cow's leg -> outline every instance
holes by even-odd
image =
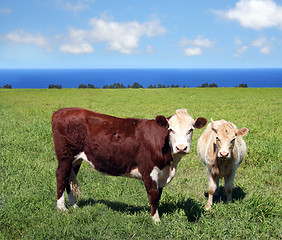
[[[66,186],[66,188],[68,196],[69,201],[69,205],[74,207],[75,208],[77,207],[76,202],[77,183],[76,175],[73,168],[72,167],[70,173],[68,177],[68,182]]]
[[[217,178],[216,183],[216,189],[213,196],[218,196],[219,194],[219,178]]]
[[[209,188],[208,191],[209,195],[208,196],[208,201],[205,207],[206,210],[210,210],[213,203],[213,196],[217,188],[217,181],[218,177],[214,176],[216,175],[210,174],[212,173],[208,170],[207,169],[208,179]]]
[[[232,196],[233,184],[235,176],[236,170],[237,169],[233,169],[230,175],[229,176],[225,176],[224,179],[224,185],[225,191],[227,195],[227,202],[232,201]]]
[[[151,215],[153,219],[154,222],[156,223],[160,222],[160,219],[157,207],[158,207],[158,203],[162,193],[162,188],[158,188],[157,185],[158,184],[154,181],[149,177],[149,178],[143,180],[145,185],[148,197],[151,207]]]
[[[57,208],[61,210],[67,210],[65,206],[64,196],[64,192],[66,188],[69,194],[70,190],[70,186],[68,181],[68,177],[72,168],[71,163],[66,160],[60,162],[59,163],[58,167],[56,171],[57,189]]]
[[[76,162],[76,164],[72,166],[70,173],[68,177],[68,183],[66,190],[67,188],[68,197],[69,201],[69,205],[74,207],[74,208],[78,207],[76,203],[77,202],[76,199],[77,194],[79,193],[78,182],[76,177],[80,168],[81,164],[82,161],[78,161],[80,162]]]

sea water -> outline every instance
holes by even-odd
[[[160,84],[167,86],[176,85],[188,87],[195,87],[200,86],[204,83],[216,83],[220,87],[234,87],[239,84],[244,83],[251,87],[257,88],[260,87],[282,87],[282,68],[274,69],[0,69],[0,86],[7,84],[12,85],[12,88],[47,88],[51,84],[57,84],[62,86],[62,88],[76,88],[81,84],[92,84],[96,87],[102,88],[105,85],[109,85],[115,83],[119,83],[125,86],[131,85],[136,82],[147,88],[150,84],[158,86]]]

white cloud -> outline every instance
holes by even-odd
[[[248,47],[247,46],[243,46],[236,51],[240,54],[242,54],[247,51]]]
[[[210,48],[215,44],[211,40],[200,35],[193,39],[188,39],[184,37],[179,41],[178,45],[182,47],[186,47],[189,46],[189,47],[184,49],[184,56],[193,56],[202,55],[203,53],[202,48]]]
[[[85,43],[67,44],[62,44],[59,49],[63,52],[68,53],[75,54],[79,54],[90,53],[94,52],[94,49],[91,44],[85,42]]]
[[[237,57],[241,58],[243,54],[244,53],[248,50],[248,46],[244,45],[242,40],[238,37],[236,37],[234,41],[235,45],[236,52],[232,55],[235,57]]]
[[[150,45],[148,45],[147,48],[147,53],[154,53],[153,47]]]
[[[185,48],[184,51],[184,55],[187,56],[193,56],[202,55],[202,50],[200,48],[196,47],[192,48]]]
[[[269,40],[264,37],[259,37],[261,38],[256,39],[252,42],[252,46],[259,48],[260,53],[265,54],[270,54],[272,51],[274,47],[273,48],[273,43],[274,39],[273,38]]]
[[[235,8],[225,11],[219,10],[221,11],[213,11],[217,14],[229,20],[233,20],[237,21],[244,27],[248,28],[252,28],[256,30],[260,30],[266,28],[274,27],[278,27],[282,29],[282,6],[277,5],[273,0],[241,0],[237,2]]]
[[[210,40],[208,38],[204,38],[204,37],[199,35],[199,36],[196,37],[196,39],[192,39],[182,38],[179,43],[180,46],[194,45],[195,46],[208,48],[213,46],[214,43]]]
[[[166,29],[161,25],[159,20],[153,20],[141,23],[136,21],[128,22],[120,22],[110,21],[102,19],[92,18],[89,23],[92,28],[88,30],[72,28],[69,28],[69,43],[64,44],[59,48],[65,50],[65,52],[73,53],[70,48],[62,47],[67,44],[68,46],[72,46],[78,49],[84,44],[88,44],[88,46],[99,42],[106,43],[108,50],[117,51],[124,54],[131,54],[138,48],[140,39],[142,36],[153,37],[158,35],[162,35],[166,33]],[[76,54],[82,53],[86,53],[85,48],[81,48],[81,52],[75,50]],[[90,49],[92,48],[86,48],[91,52]]]
[[[276,38],[272,38],[268,39],[263,36],[260,37],[252,41],[251,44],[248,44],[249,46],[244,45],[240,38],[235,38],[235,44],[236,52],[232,55],[235,57],[242,57],[243,53],[245,53],[249,48],[251,46],[256,48],[258,48],[260,53],[265,54],[269,54],[273,51],[274,47],[273,41],[274,43],[275,39]]]
[[[3,8],[0,8],[0,15],[10,15],[12,11],[12,9],[7,7]]]
[[[27,33],[22,30],[15,30],[4,35],[4,39],[8,41],[14,42],[27,44],[31,44],[42,47],[48,47],[48,38],[42,36],[41,34],[37,33],[35,36],[31,34]]]
[[[235,40],[235,45],[242,45],[243,43],[239,37],[236,37]]]
[[[252,42],[252,45],[256,47],[260,47],[267,43],[267,39],[264,37],[260,37],[262,38],[257,39]]]
[[[247,46],[243,46],[241,47],[236,49],[236,53],[232,56],[238,57],[242,57],[242,54],[248,50],[248,47]]]
[[[75,4],[74,4],[70,2],[66,2],[66,3],[63,7],[63,9],[67,11],[71,11],[75,13],[76,15],[77,13],[78,12],[89,8],[89,5],[79,2],[78,2]]]
[[[265,46],[261,48],[260,49],[260,53],[265,54],[270,54],[272,50],[272,46],[268,45],[266,46]]]
[[[56,0],[55,3],[56,6],[64,10],[64,11],[68,11],[73,12],[74,15],[76,15],[80,12],[84,10],[90,9],[90,5],[89,4],[90,2],[94,2],[94,0],[78,0],[74,2],[67,1],[61,0]]]

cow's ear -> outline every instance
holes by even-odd
[[[194,126],[194,127],[199,129],[205,126],[207,122],[207,119],[203,118],[199,118],[195,121]]]
[[[168,124],[168,123],[167,119],[163,116],[157,116],[155,119],[158,125],[166,127]]]
[[[242,128],[237,131],[237,136],[243,137],[244,136],[248,133],[249,130],[246,128]]]
[[[213,119],[211,117],[211,125],[212,129],[216,134],[217,132],[217,128],[216,130],[215,125]]]

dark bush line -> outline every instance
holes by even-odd
[[[101,88],[106,89],[112,89],[131,88],[144,88],[142,85],[136,82],[131,85],[128,85],[127,87],[122,84],[118,83],[115,83],[111,85],[105,85]],[[177,83],[176,85],[172,84],[171,86],[166,86],[163,84],[154,85],[150,84],[147,88],[151,89],[154,88],[180,88],[180,87]],[[215,83],[207,84],[209,83],[203,83],[202,85],[197,87],[198,88],[207,88],[205,87],[214,88],[218,88],[218,85]],[[80,89],[81,88],[86,88],[95,89],[99,87],[96,87],[92,84],[84,85],[86,84],[81,84],[77,87]],[[60,85],[50,84],[48,88],[49,89],[62,89],[62,86]],[[234,87],[246,88],[248,87],[246,83],[242,83],[237,86],[237,85]],[[12,89],[12,86],[9,84],[5,84],[2,88],[0,85],[0,88],[8,89]],[[189,86],[182,85],[184,86],[181,88],[189,88]]]
[[[200,86],[196,86],[199,88],[199,87],[204,88],[208,87],[213,88],[218,88],[218,85],[215,83],[207,84],[209,83],[204,83]]]
[[[60,85],[50,84],[48,88],[51,89],[60,89],[63,87]]]
[[[144,88],[142,85],[136,82],[131,85],[128,85],[126,88],[123,84],[117,83],[116,83],[109,85],[105,85],[101,88],[106,89],[114,89],[133,88]],[[153,84],[155,85],[150,84],[147,88],[149,89],[156,88],[180,88],[180,87],[177,83],[176,85],[172,84],[170,87],[169,85],[165,86],[164,84],[157,84],[159,85]],[[207,84],[209,83],[204,83],[200,86],[197,87],[199,88],[203,88],[207,87],[212,88],[218,88],[218,85],[215,83]],[[80,88],[97,88],[91,84],[87,84],[89,85],[87,87],[85,84],[81,84],[77,87]],[[243,83],[238,86],[236,84],[236,87],[248,87],[247,84]],[[184,86],[181,88],[189,88],[189,86],[182,85]]]
[[[117,89],[132,88],[136,88],[134,89],[141,88],[145,88],[142,85],[136,82],[135,81],[132,85],[128,85],[127,87],[122,84],[118,83],[116,83],[109,85],[105,85],[101,88],[106,89]],[[154,85],[150,84],[147,88],[179,88],[179,86],[177,83],[176,85],[172,84],[171,86],[167,86],[160,84],[159,83],[156,87],[155,83]],[[97,88],[89,83],[87,87],[85,84],[81,84],[77,87],[80,88]],[[185,84],[184,86],[183,84],[183,88],[186,88]],[[189,88],[189,86],[186,87]]]
[[[86,86],[85,84],[81,84],[77,87],[80,88],[89,88],[94,89],[98,87],[93,86],[95,85],[89,84]]]
[[[245,88],[249,87],[246,85],[248,84],[243,83],[239,84],[239,86],[236,85],[235,87],[240,87]]]
[[[2,87],[5,89],[12,89],[12,86],[10,84],[6,84]],[[2,88],[1,85],[0,88]]]

